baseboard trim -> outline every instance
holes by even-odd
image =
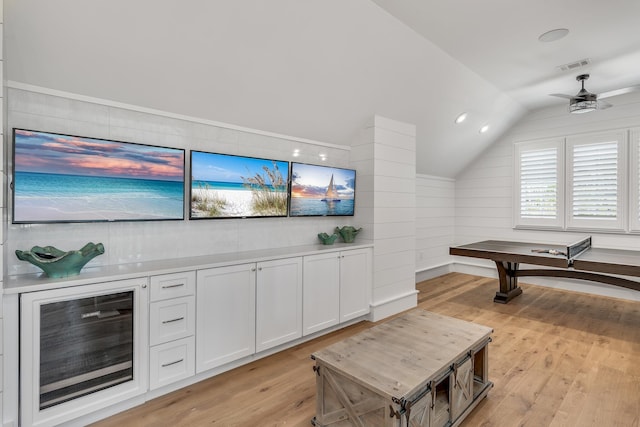
[[[418,291],[414,290],[409,292],[383,301],[377,302],[371,304],[371,311],[368,319],[373,322],[376,322],[392,315],[408,310],[417,306],[417,297]]]

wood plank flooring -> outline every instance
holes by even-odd
[[[497,280],[456,273],[451,273],[419,284],[419,308],[494,327],[493,341],[489,346],[489,379],[495,384],[488,396],[463,423],[463,427],[487,426],[506,427],[514,426],[555,427],[579,426],[640,427],[640,303],[522,284],[524,293],[506,305],[493,303],[493,297],[498,287]],[[161,397],[97,423],[93,427],[152,426],[308,426],[315,413],[315,381],[310,354],[336,341],[374,325],[368,322],[361,323],[303,344]]]

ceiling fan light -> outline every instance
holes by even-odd
[[[569,105],[569,109],[570,113],[577,114],[581,114],[591,112],[597,109],[597,100],[584,100],[580,101],[574,102]]]

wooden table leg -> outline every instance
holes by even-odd
[[[494,302],[506,304],[512,299],[521,294],[522,290],[518,285],[516,272],[518,269],[518,263],[495,261],[499,278],[499,290],[494,298]]]

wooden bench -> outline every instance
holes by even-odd
[[[354,426],[413,427],[457,426],[485,396],[493,385],[488,379],[488,344],[491,340],[492,328],[422,310],[415,309],[406,314],[362,332],[314,353],[317,391],[316,415],[312,420],[312,425],[338,427]]]

